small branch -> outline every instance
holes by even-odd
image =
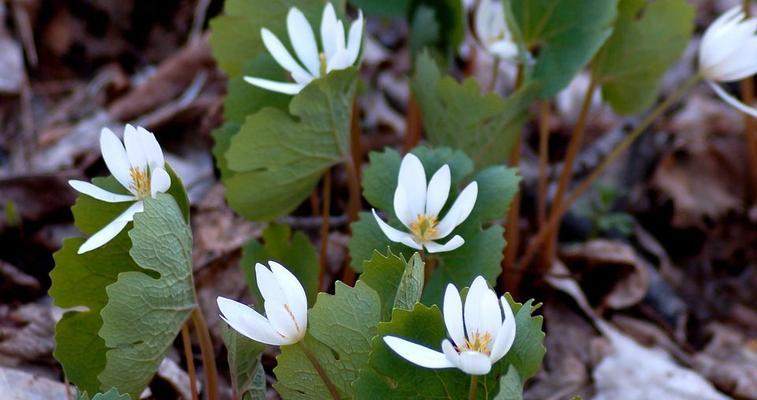
[[[184,351],[184,355],[186,360],[190,384],[191,400],[198,400],[199,398],[196,385],[196,374],[189,330],[189,323],[188,321],[182,326],[181,331],[182,340]]]
[[[318,282],[320,288],[324,288],[324,278],[327,265],[327,259],[328,239],[330,227],[329,223],[331,196],[331,172],[329,168],[326,172],[323,178],[322,189],[322,222],[320,230],[320,237],[321,241],[320,246],[319,262],[320,266]]]
[[[297,344],[311,363],[321,379],[324,383],[328,390],[331,396],[335,400],[340,400],[340,396],[338,391],[336,387],[333,383],[328,376],[320,363],[311,351],[304,344],[304,339],[297,342]]]
[[[218,375],[215,360],[215,356],[209,331],[206,323],[199,308],[196,308],[192,311],[191,318],[197,332],[203,361],[203,365],[205,374],[206,386],[208,390],[208,400],[219,400],[218,379]]]
[[[539,156],[538,173],[537,206],[537,223],[538,227],[542,227],[546,219],[546,208],[548,164],[549,152],[548,143],[549,145],[549,128],[550,106],[549,101],[543,101],[541,105],[539,123]]]
[[[531,263],[539,248],[552,230],[556,229],[563,215],[581,195],[587,191],[598,177],[604,173],[608,166],[612,164],[660,115],[672,105],[695,84],[701,80],[701,75],[695,75],[679,87],[651,112],[620,142],[612,150],[603,160],[567,197],[565,201],[555,204],[548,220],[539,230],[531,240],[521,260],[518,264],[519,269],[525,268]]]

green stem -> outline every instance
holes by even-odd
[[[191,317],[197,332],[202,356],[205,375],[206,384],[208,391],[208,400],[219,400],[218,379],[218,375],[215,361],[215,357],[212,343],[209,331],[201,312],[198,307],[192,311]]]
[[[477,396],[478,376],[474,375],[471,375],[471,379],[470,384],[468,400],[477,400]]]
[[[594,181],[603,174],[607,167],[613,163],[660,115],[678,100],[694,85],[702,79],[701,74],[697,74],[680,86],[651,112],[619,143],[613,149],[605,158],[567,197],[563,202],[554,205],[554,209],[545,225],[541,227],[530,243],[519,265],[519,269],[529,265],[536,254],[540,246],[558,224],[564,214],[570,207],[585,191],[589,189]]]
[[[331,396],[335,400],[339,400],[340,398],[339,392],[334,384],[327,375],[325,371],[320,363],[312,352],[303,343],[304,339],[297,342],[297,344],[311,363],[321,379],[324,383],[328,390]]]

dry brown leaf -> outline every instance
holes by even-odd
[[[9,368],[0,367],[0,392],[3,400],[66,400],[70,398],[63,383],[40,377],[21,371]],[[69,388],[71,394],[75,393],[75,389]]]

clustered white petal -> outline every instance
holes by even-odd
[[[106,165],[112,175],[130,194],[120,194],[110,192],[88,182],[70,179],[69,183],[75,190],[99,200],[111,203],[130,202],[135,202],[115,219],[99,231],[94,234],[80,246],[78,253],[82,254],[102,246],[115,237],[133,218],[136,213],[143,211],[143,200],[148,197],[155,197],[157,193],[162,193],[167,191],[171,185],[170,175],[166,172],[164,158],[161,148],[154,135],[142,127],[136,127],[126,124],[124,131],[124,140],[123,144],[113,132],[107,128],[102,129],[100,137],[101,152]]]
[[[394,210],[397,217],[410,232],[405,232],[394,228],[382,220],[373,209],[373,214],[379,226],[388,239],[418,250],[426,249],[430,254],[455,250],[464,244],[464,239],[457,234],[444,244],[439,244],[436,240],[445,238],[469,216],[474,207],[478,192],[477,183],[473,181],[463,190],[442,219],[439,221],[439,214],[447,201],[451,185],[450,167],[445,164],[435,173],[427,184],[425,171],[421,162],[415,155],[408,153],[402,160],[399,172],[397,186],[394,196]]]
[[[727,82],[740,80],[751,76],[757,73],[757,17],[746,17],[741,7],[734,7],[716,19],[708,28],[703,35],[699,53],[699,65],[700,71],[714,91],[724,100],[741,111],[751,115],[757,118],[757,109],[740,101],[725,91],[717,82]]]
[[[279,82],[261,78],[247,76],[243,79],[249,83],[267,90],[293,95],[298,93],[311,81],[325,75],[330,71],[344,69],[352,65],[357,61],[361,47],[364,21],[362,11],[359,11],[358,18],[350,27],[346,38],[344,23],[337,19],[335,10],[331,3],[327,3],[323,12],[320,29],[321,40],[323,51],[319,52],[317,42],[312,27],[302,12],[295,7],[290,8],[287,17],[287,30],[293,48],[299,62],[291,55],[284,45],[272,32],[265,28],[261,28],[261,37],[266,48],[279,65],[290,73],[294,82]]]
[[[293,274],[286,268],[277,262],[269,261],[270,270],[258,262],[255,267],[258,288],[264,300],[265,317],[248,306],[230,299],[218,296],[217,303],[223,320],[239,333],[253,340],[270,345],[285,345],[297,343],[305,336],[307,325],[307,300],[304,288]]]
[[[481,0],[477,6],[474,21],[474,28],[476,37],[483,47],[493,56],[500,59],[515,59],[518,55],[518,49],[507,26],[502,2],[491,0]]]
[[[437,351],[395,336],[384,336],[384,341],[396,353],[407,360],[419,366],[432,369],[457,368],[470,375],[484,375],[489,373],[493,364],[500,360],[510,349],[515,339],[516,327],[514,315],[504,296],[498,300],[495,292],[488,287],[484,278],[480,276],[473,281],[466,298],[464,308],[457,288],[453,284],[448,285],[445,293],[443,307],[444,321],[450,339],[443,340],[441,344],[442,352]]]

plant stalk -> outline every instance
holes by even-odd
[[[331,191],[331,171],[329,168],[326,172],[323,178],[322,187],[322,202],[320,237],[321,241],[320,245],[319,262],[320,265],[318,283],[319,281],[319,288],[324,289],[324,278],[327,265],[327,259],[328,239],[330,227],[330,213]]]
[[[209,400],[219,400],[218,377],[213,346],[208,328],[201,312],[198,307],[192,311],[191,318],[197,332],[202,356],[207,390]]]
[[[304,344],[302,339],[297,344],[311,363],[321,379],[324,383],[331,396],[335,400],[340,400],[340,396],[338,391],[336,387],[333,383],[328,376],[320,363],[312,352]]]
[[[539,127],[539,156],[538,173],[537,206],[537,225],[540,229],[544,225],[546,218],[546,214],[547,180],[547,169],[549,158],[549,129],[550,107],[549,101],[543,101],[540,108]]]
[[[410,95],[408,100],[406,120],[406,134],[404,146],[405,152],[408,152],[418,144],[420,140],[422,126],[421,117],[421,111],[412,89],[410,89]]]
[[[554,213],[561,202],[572,176],[573,165],[583,142],[586,124],[593,96],[597,83],[593,73],[590,82],[586,91],[578,119],[571,135],[559,180],[553,203],[555,205],[550,211],[550,215]],[[559,230],[559,223],[550,231],[545,243],[542,266],[543,270],[547,269],[553,260],[557,241],[557,237]]]
[[[490,80],[488,91],[491,92],[495,90],[497,81],[498,80],[501,61],[500,59],[495,57],[493,61],[493,64],[491,74],[491,82]]]
[[[194,363],[194,357],[192,349],[189,328],[189,320],[181,327],[181,332],[184,354],[187,363],[187,367],[190,383],[191,400],[199,400],[199,397],[196,384],[196,371]]]
[[[613,163],[660,115],[678,100],[695,84],[701,80],[702,76],[697,74],[680,86],[651,112],[620,142],[614,148],[592,172],[582,181],[576,187],[567,197],[565,201],[555,204],[547,222],[536,234],[531,240],[519,264],[519,269],[529,266],[541,245],[551,232],[556,228],[564,214],[580,196],[588,190],[597,178],[601,176],[609,165]]]
[[[478,376],[474,375],[471,375],[471,379],[470,383],[468,399],[471,400],[476,400],[477,398]]]

